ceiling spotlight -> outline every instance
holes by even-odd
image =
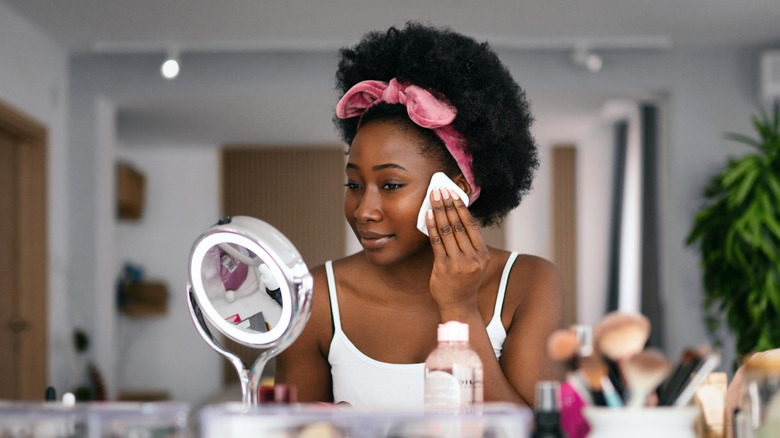
[[[586,68],[589,72],[597,72],[601,70],[603,66],[603,59],[599,54],[592,52],[585,44],[576,46],[572,55],[572,61],[576,64]]]
[[[179,59],[178,53],[171,51],[167,57],[164,61],[161,66],[161,73],[164,78],[170,80],[176,78],[180,72]]]

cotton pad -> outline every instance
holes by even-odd
[[[418,214],[417,227],[420,231],[426,235],[428,235],[426,220],[427,211],[432,208],[430,200],[431,191],[435,189],[444,188],[455,191],[467,207],[469,203],[468,195],[456,184],[442,172],[437,172],[432,177],[420,210]]]

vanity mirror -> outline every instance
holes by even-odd
[[[258,404],[260,380],[263,369],[269,360],[285,349],[298,337],[310,315],[313,280],[300,254],[291,242],[274,227],[258,219],[246,216],[237,216],[223,219],[203,233],[194,243],[189,258],[189,280],[187,288],[189,310],[196,328],[208,345],[228,359],[238,373],[245,405]],[[213,333],[212,328],[237,343],[262,351],[253,364],[245,364],[235,353],[228,350]]]

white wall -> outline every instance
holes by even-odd
[[[578,173],[577,196],[578,222],[578,268],[577,272],[578,292],[578,319],[581,324],[595,325],[606,309],[609,247],[610,213],[612,193],[613,159],[614,150],[613,131],[611,124],[596,122],[587,136],[578,145],[577,167]]]
[[[187,260],[193,241],[219,218],[218,190],[219,186],[218,151],[213,146],[119,147],[118,157],[142,171],[146,177],[147,201],[142,219],[135,221],[122,220],[117,227],[117,256],[120,261],[143,267],[145,278],[163,281],[168,287],[168,313],[163,316],[135,317],[124,315],[118,316],[116,348],[119,352],[116,384],[118,388],[129,389],[163,388],[169,390],[173,399],[197,402],[206,399],[218,389],[222,377],[220,357],[206,345],[194,329],[187,307],[185,289],[187,282]]]
[[[597,74],[578,73],[566,64],[565,57],[503,53],[503,58],[516,78],[525,87],[532,102],[535,96],[589,93],[600,93],[614,97],[640,98],[644,96],[664,99],[664,132],[661,154],[661,207],[662,298],[665,302],[667,349],[670,357],[678,357],[683,348],[709,341],[701,316],[701,281],[697,250],[684,244],[695,213],[702,204],[701,193],[708,176],[722,164],[728,154],[746,152],[723,139],[723,132],[740,132],[753,134],[748,117],[757,110],[757,53],[748,52],[708,50],[672,50],[618,55],[606,58],[604,70]],[[549,218],[546,206],[549,195],[549,171],[543,164],[538,172],[534,191],[513,215],[517,218],[509,232],[513,247],[545,254],[549,249]],[[723,364],[731,364],[727,343]],[[579,286],[585,289],[601,286],[595,283]],[[555,114],[537,114],[540,121]],[[587,251],[584,241],[580,241],[580,251]],[[537,234],[524,234],[529,227]],[[545,132],[554,132],[555,128],[547,126]],[[558,126],[558,130],[566,132],[567,126]],[[591,298],[580,295],[581,303]],[[543,159],[544,149],[550,144],[542,143]],[[611,168],[603,167],[603,171],[611,172]]]
[[[69,182],[68,161],[68,83],[69,79],[66,53],[25,19],[0,3],[0,84],[0,99],[26,113],[48,128],[48,194],[48,224],[49,258],[46,262],[49,287],[49,383],[60,391],[73,389],[69,386],[84,374],[84,369],[78,366],[71,340],[71,291],[68,287],[70,256],[68,228],[70,203],[68,188]]]

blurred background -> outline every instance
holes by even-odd
[[[684,244],[709,176],[745,147],[723,139],[724,132],[753,133],[749,115],[766,108],[780,93],[780,3],[775,0],[721,1],[480,1],[441,0],[380,2],[375,0],[281,1],[135,0],[0,0],[0,205],[2,357],[0,398],[37,399],[50,384],[60,392],[84,389],[87,397],[114,399],[170,399],[201,403],[218,396],[230,382],[221,358],[207,347],[192,327],[185,300],[188,255],[193,241],[222,215],[249,214],[271,222],[292,239],[310,266],[359,250],[342,214],[344,148],[332,125],[337,49],[354,43],[365,33],[414,20],[449,27],[491,44],[531,100],[541,161],[532,192],[499,228],[485,231],[493,245],[550,258],[560,267],[566,288],[566,322],[593,324],[610,309],[642,311],[653,320],[653,342],[675,359],[685,347],[711,342],[701,311],[702,287],[697,251]],[[163,78],[161,66],[168,58],[179,61],[178,77]],[[725,370],[733,359],[730,336],[724,335]]]

